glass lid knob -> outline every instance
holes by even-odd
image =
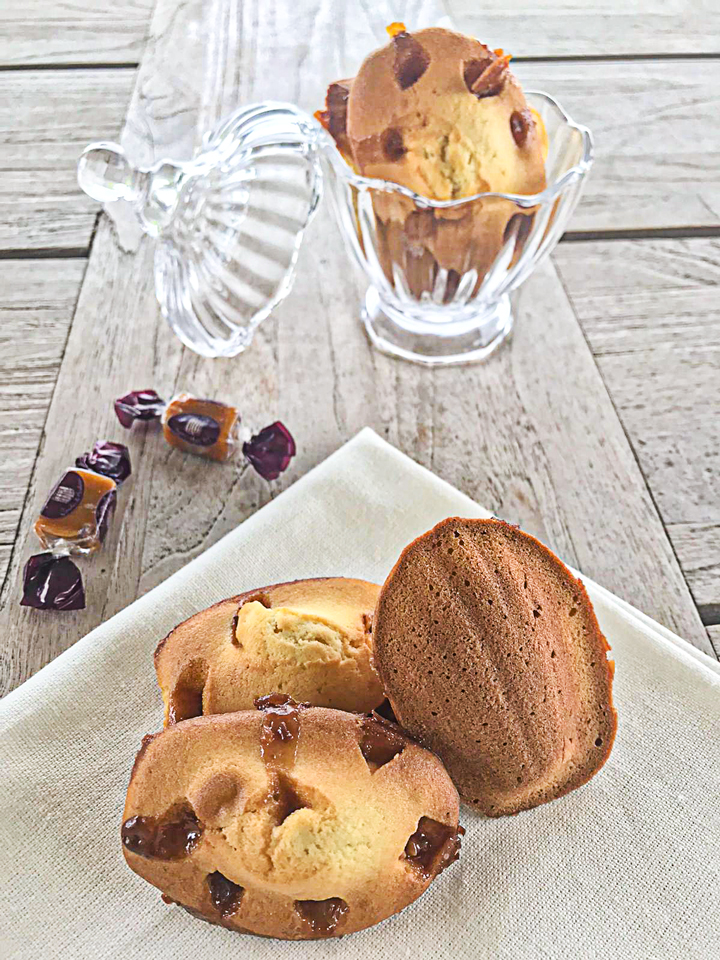
[[[106,142],[98,142],[85,149],[78,163],[78,181],[80,186],[87,195],[101,203],[106,203],[121,199],[126,200],[134,200],[137,194],[137,171],[130,165],[121,148],[117,144]]]
[[[78,182],[84,192],[104,205],[122,200],[131,203],[144,231],[158,240],[155,258],[155,290],[164,316],[184,344],[205,357],[234,356],[250,345],[255,328],[290,291],[303,233],[315,211],[321,195],[322,177],[318,155],[319,127],[311,117],[290,104],[269,102],[247,106],[229,117],[204,137],[202,146],[190,162],[162,160],[150,167],[134,167],[117,144],[102,142],[89,145],[78,161]]]

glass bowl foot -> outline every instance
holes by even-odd
[[[369,337],[374,346],[383,353],[425,365],[454,365],[482,361],[497,349],[510,333],[514,320],[509,299],[507,295],[481,312],[453,322],[438,322],[419,320],[383,303],[376,288],[369,287],[361,311],[361,317]]]

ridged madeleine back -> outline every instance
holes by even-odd
[[[588,781],[607,760],[617,727],[611,692],[614,664],[607,660],[608,644],[602,635],[585,588],[551,552],[532,537],[501,521],[450,518],[407,546],[382,589],[375,612],[374,638],[376,667],[400,724],[442,758],[464,801],[490,817],[519,812],[560,796]]]

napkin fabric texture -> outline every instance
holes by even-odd
[[[487,516],[476,504],[366,430],[196,560],[96,630],[0,702],[0,959],[5,960],[104,960],[217,960],[218,956],[260,960],[399,960],[403,958],[542,960],[546,958],[616,960],[710,960],[720,954],[720,666],[598,586],[585,581],[616,661],[615,700],[619,715],[619,735],[607,765],[588,785],[560,800],[514,817],[485,821],[464,807],[461,819],[467,829],[460,861],[440,877],[416,904],[380,926],[343,939],[313,943],[285,943],[239,935],[198,922],[178,908],[164,905],[158,892],[128,870],[121,854],[119,827],[130,769],[142,735],[161,728],[162,709],[151,660],[155,646],[178,622],[219,599],[274,581],[340,574],[382,582],[404,545],[448,515]]]

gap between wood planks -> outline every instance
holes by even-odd
[[[512,61],[518,63],[533,63],[600,62],[611,62],[626,61],[637,62],[641,61],[696,60],[711,60],[720,57],[720,52],[661,53],[615,54],[561,55],[553,56],[513,56]]]
[[[713,626],[720,626],[720,604],[713,603],[709,604],[705,604],[697,605],[698,611],[701,617],[703,624],[708,627]]]
[[[669,545],[685,580],[696,608],[703,624],[706,628],[720,624],[720,604],[706,604],[700,605],[696,602],[675,546],[669,534],[667,524],[639,458],[633,439],[617,405],[610,385],[606,381],[600,364],[598,364],[584,326],[576,314],[577,324],[592,356],[595,358],[597,371],[605,386],[606,391],[637,467],[648,496],[659,519]],[[557,270],[557,277],[571,308],[575,312],[572,299],[561,270]],[[716,656],[720,661],[720,648],[717,644],[717,633],[708,630],[708,636]]]
[[[579,63],[584,62],[597,63],[626,61],[630,62],[688,60],[711,60],[720,58],[720,51],[709,52],[614,54],[602,54],[543,56],[513,56],[513,63]],[[85,63],[84,62],[58,62],[18,64],[0,64],[0,72],[42,71],[56,70],[137,69],[139,65],[138,61]]]
[[[112,70],[135,69],[139,68],[139,62],[130,61],[121,63],[105,62],[99,62],[88,64],[80,62],[15,64],[0,64],[0,72],[27,72],[65,70],[69,71],[80,70]]]
[[[611,230],[568,231],[560,237],[560,242],[605,241],[626,240],[647,240],[707,238],[712,238],[720,236],[720,225],[705,225],[693,227],[657,227]]]
[[[572,243],[596,241],[608,242],[633,240],[638,241],[650,240],[708,238],[720,237],[720,225],[691,227],[631,229],[623,230],[569,231],[561,236],[559,243]],[[80,259],[89,257],[93,239],[86,247],[14,248],[0,251],[0,260],[69,259]]]
[[[0,250],[0,260],[30,260],[53,259],[87,259],[92,245],[92,239],[87,247],[67,247],[26,249],[24,248],[16,249]]]

